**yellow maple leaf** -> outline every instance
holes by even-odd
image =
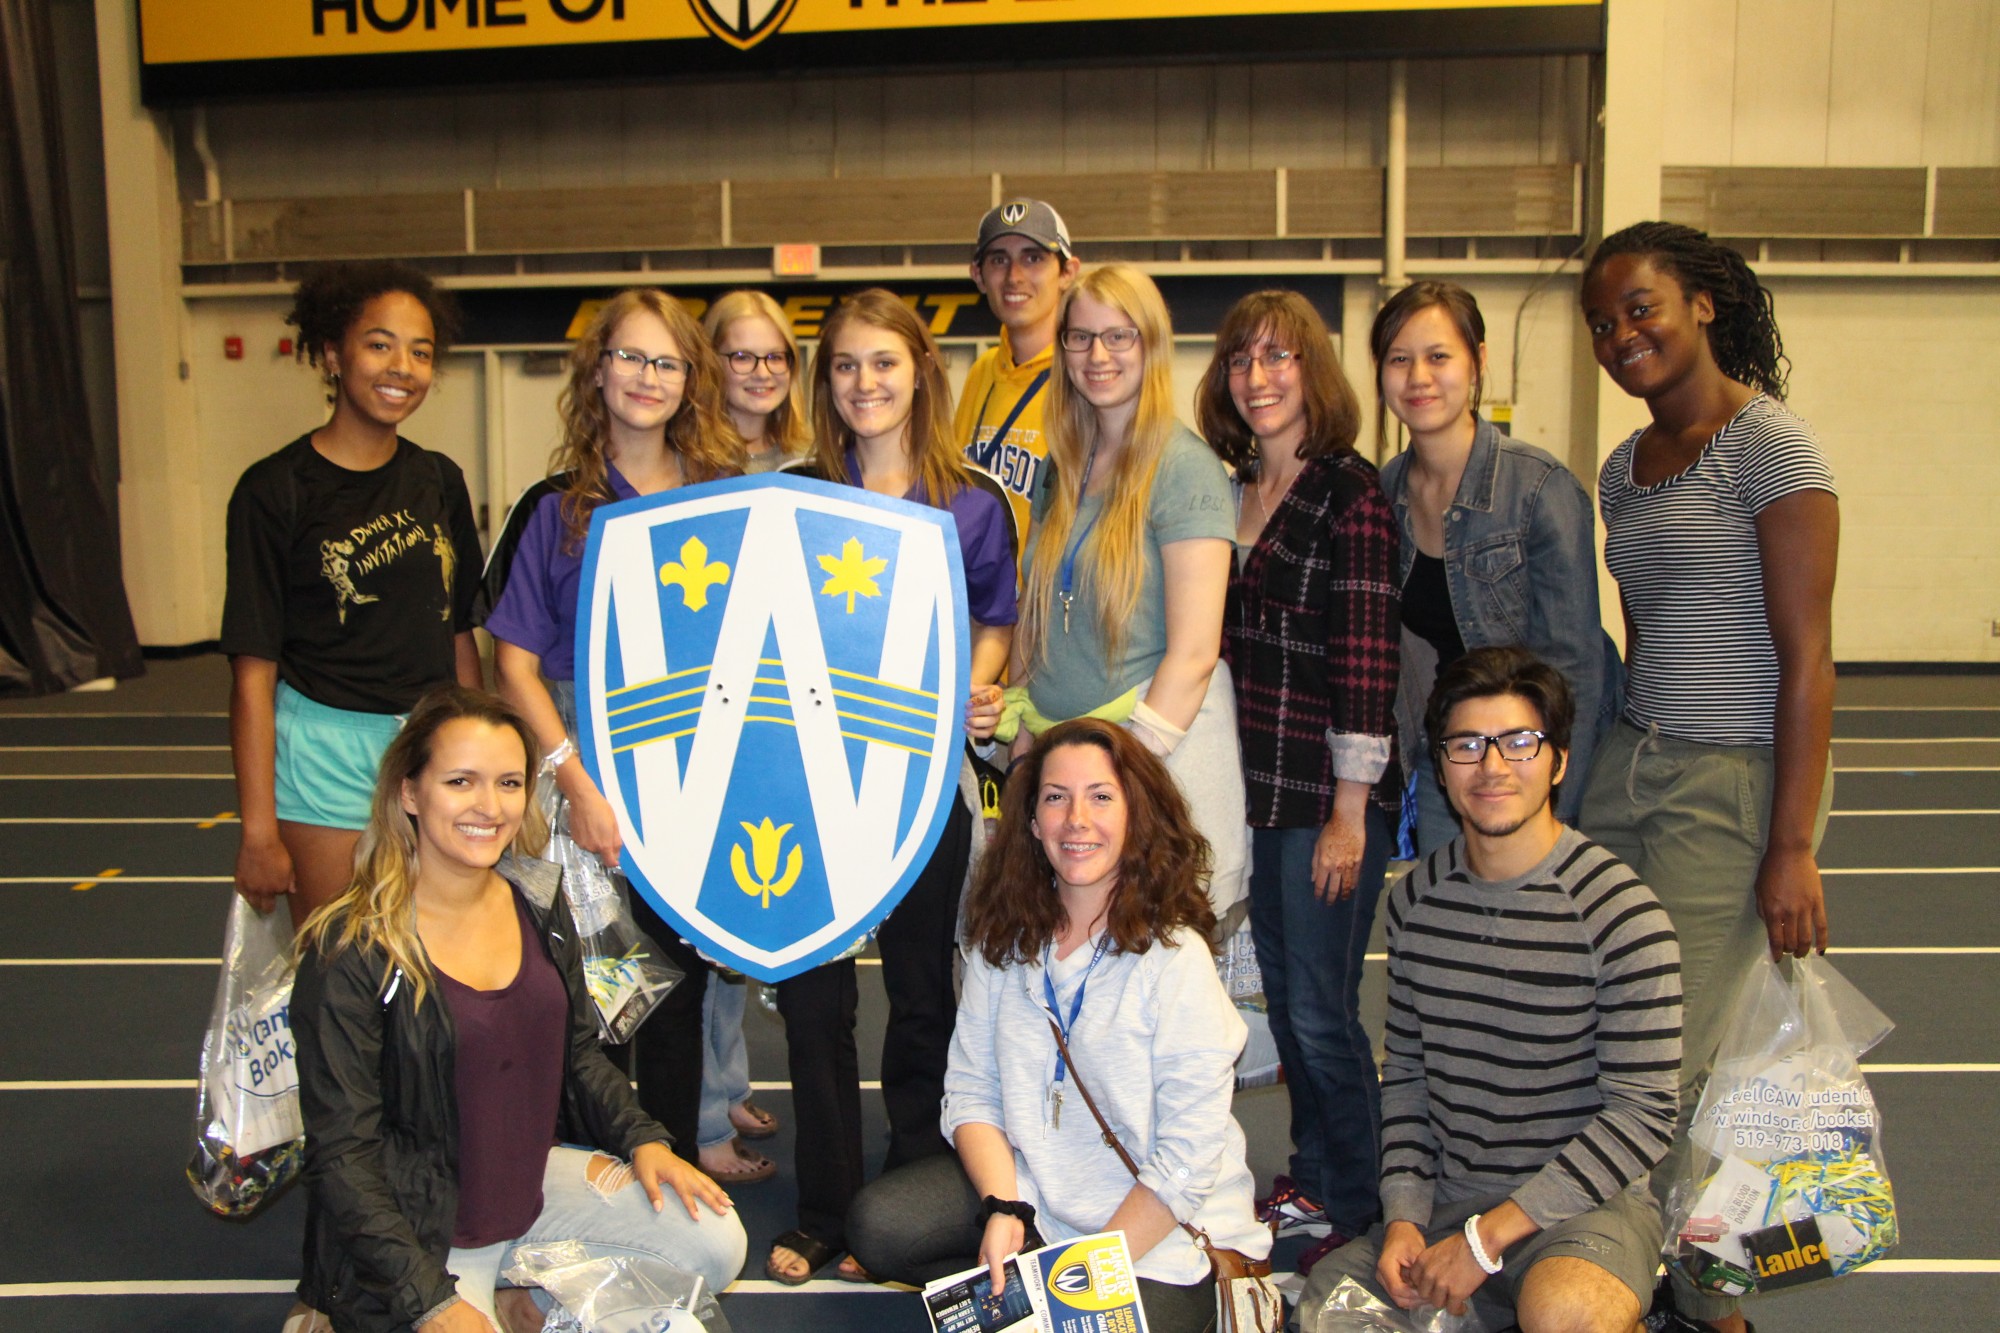
[[[679,585],[683,591],[685,608],[695,612],[706,607],[710,585],[727,584],[731,569],[725,562],[709,562],[706,545],[695,537],[690,537],[681,547],[679,563],[669,563],[662,566],[659,575],[662,585],[668,587]]]
[[[881,596],[881,591],[873,577],[887,569],[887,558],[866,558],[861,542],[856,538],[850,538],[844,543],[840,557],[821,554],[816,558],[822,569],[830,575],[820,590],[822,595],[846,596],[846,613],[853,614],[856,595],[872,598]]]

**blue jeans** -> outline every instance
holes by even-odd
[[[494,1320],[494,1290],[514,1248],[526,1242],[579,1241],[595,1256],[620,1254],[656,1257],[703,1278],[709,1290],[717,1295],[740,1273],[748,1246],[742,1223],[735,1213],[716,1214],[703,1205],[701,1221],[690,1219],[675,1192],[663,1186],[666,1207],[657,1215],[636,1179],[606,1197],[589,1183],[586,1172],[594,1152],[561,1146],[550,1148],[544,1178],[542,1211],[525,1234],[515,1239],[473,1249],[452,1248],[447,1257],[447,1270],[454,1276],[459,1297]]]
[[[1364,956],[1395,832],[1390,817],[1371,803],[1367,815],[1365,848],[1356,890],[1337,903],[1323,903],[1314,896],[1310,861],[1320,829],[1254,829],[1250,894],[1252,931],[1268,1005],[1270,1027],[1285,1070],[1291,1105],[1292,1177],[1304,1192],[1322,1204],[1329,1222],[1348,1237],[1364,1233],[1379,1216],[1380,1093],[1373,1045],[1359,1018],[1359,986]]]
[[[1417,816],[1414,840],[1418,858],[1422,859],[1459,836],[1462,830],[1459,820],[1437,778],[1434,757],[1427,752],[1417,763],[1415,781]]]
[[[729,1118],[731,1108],[748,1100],[751,1094],[748,1053],[742,1027],[751,983],[730,984],[718,976],[710,979],[703,1006],[704,1044],[697,1146],[707,1149],[728,1143],[737,1133]]]

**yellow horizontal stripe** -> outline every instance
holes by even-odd
[[[607,692],[607,697],[617,697],[638,690],[647,688],[696,673],[710,670],[714,663],[710,663],[673,672],[657,679],[636,683]]]
[[[931,758],[930,751],[875,737],[842,731],[840,736],[867,744],[881,745],[925,758]],[[695,729],[690,728],[678,732],[637,742],[614,750],[613,754],[619,754],[664,741],[674,740],[695,734]],[[750,715],[745,718],[745,722],[771,722],[795,727],[796,723],[791,719]]]
[[[672,700],[702,693],[703,687],[697,686],[692,688],[673,692],[638,704],[629,705],[623,708],[607,711],[607,718],[658,705]]]
[[[880,707],[901,711],[934,720],[937,716],[936,711],[923,709],[876,699],[871,696],[840,690],[832,691],[836,697],[850,699]]]
[[[747,702],[769,704],[788,708],[794,706],[789,698],[778,698],[763,696],[757,696],[753,694]]]
[[[859,673],[828,667],[829,675],[857,680],[881,686],[888,689],[932,699],[939,699],[939,695],[919,688],[902,685]]]
[[[636,730],[645,729],[669,721],[698,714],[702,710],[698,707],[685,709],[611,730],[610,734],[614,736]]]
[[[854,713],[837,710],[837,716],[848,720],[886,729],[897,730],[927,738],[931,738],[933,734],[929,730],[880,721]]]

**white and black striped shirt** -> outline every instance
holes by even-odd
[[[1637,643],[1628,648],[1627,719],[1675,738],[1716,745],[1772,745],[1779,670],[1766,612],[1756,517],[1768,504],[1805,489],[1837,493],[1831,471],[1809,425],[1771,397],[1758,395],[1739,411],[1686,471],[1653,486],[1636,486],[1631,477],[1639,431],[1614,449],[1599,475],[1600,503],[1606,529],[1606,559],[1637,632]]]
[[[1393,887],[1388,897],[1389,1001],[1382,1080],[1382,1200],[1385,1218],[1427,1226],[1434,1206],[1508,1194],[1543,1228],[1598,1207],[1621,1190],[1645,1191],[1649,1172],[1666,1152],[1674,1132],[1681,1048],[1679,946],[1666,912],[1630,869],[1601,847],[1566,827],[1548,857],[1520,878],[1492,883],[1474,878],[1464,864],[1462,838],[1430,855]]]

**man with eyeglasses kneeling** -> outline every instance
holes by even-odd
[[[1640,1327],[1660,1255],[1663,1223],[1647,1179],[1674,1134],[1681,1020],[1678,944],[1665,911],[1626,865],[1555,818],[1553,794],[1564,775],[1573,717],[1573,698],[1561,674],[1520,647],[1474,649],[1441,673],[1426,709],[1426,731],[1438,748],[1436,770],[1462,834],[1417,865],[1388,895],[1389,1001],[1382,1086],[1381,1225],[1316,1265],[1298,1307],[1303,1333],[1329,1333],[1343,1325],[1322,1306],[1345,1277],[1407,1311],[1429,1305],[1475,1316],[1474,1329],[1552,1333],[1627,1333]]]

